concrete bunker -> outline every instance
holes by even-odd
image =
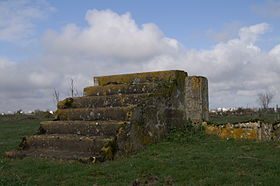
[[[167,136],[170,131],[175,128],[182,128],[188,119],[194,122],[201,122],[208,119],[208,83],[206,77],[196,76],[188,76],[187,72],[176,70],[164,71],[150,72],[94,77],[94,86],[84,87],[84,97],[67,98],[58,103],[56,113],[57,119],[53,121],[42,122],[37,134],[30,136],[24,137],[20,145],[19,150],[5,153],[9,157],[24,157],[28,156],[33,157],[50,158],[72,160],[79,160],[85,162],[112,160],[116,157],[134,153],[142,149],[145,145],[157,142]]]

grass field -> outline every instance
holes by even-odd
[[[131,185],[135,179],[143,180],[158,179],[160,186],[166,182],[173,182],[174,185],[279,185],[280,181],[280,143],[270,142],[240,141],[234,140],[223,141],[214,136],[207,136],[200,132],[175,132],[167,139],[160,143],[148,146],[144,151],[130,157],[104,163],[90,164],[84,164],[77,162],[69,162],[26,158],[22,160],[19,159],[13,160],[3,158],[3,153],[8,150],[15,149],[24,135],[29,135],[36,132],[39,122],[35,120],[27,121],[0,121],[0,185],[92,185],[96,183],[98,185]]]

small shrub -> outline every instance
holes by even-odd
[[[182,129],[172,129],[168,137],[168,141],[176,142],[181,143],[196,141],[198,139],[205,137],[204,127],[201,125],[195,125],[190,121],[192,120],[186,120],[184,124]]]

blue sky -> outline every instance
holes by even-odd
[[[259,41],[263,49],[268,50],[272,48],[280,39],[277,35],[280,31],[280,24],[279,17],[264,16],[257,12],[255,7],[260,7],[275,1],[256,1],[250,0],[244,1],[240,0],[230,1],[219,0],[207,1],[202,0],[184,1],[179,0],[171,1],[149,1],[145,0],[141,1],[129,1],[125,2],[110,0],[86,0],[80,1],[52,0],[48,0],[49,5],[54,8],[45,19],[35,20],[35,33],[36,39],[40,39],[40,36],[49,29],[60,30],[65,24],[74,23],[81,26],[85,26],[87,24],[84,18],[87,10],[91,9],[104,10],[109,9],[120,14],[130,12],[133,18],[139,25],[147,23],[154,23],[159,26],[162,31],[168,36],[176,39],[182,43],[185,47],[190,48],[204,49],[212,47],[217,41],[216,34],[222,34],[228,32],[226,37],[232,37],[236,36],[240,27],[265,22],[269,23],[272,27],[270,31],[265,35],[263,40]],[[33,48],[29,46],[29,50],[26,50],[27,47],[7,42],[0,42],[0,54],[7,54],[12,58],[19,59],[26,58],[37,53],[38,47],[34,46]]]
[[[53,88],[60,89],[62,97],[67,97],[67,88],[71,78],[75,78],[79,89],[90,84],[93,75],[155,70],[179,69],[188,71],[189,73],[207,76],[209,80],[210,96],[210,104],[211,108],[220,107],[257,106],[256,95],[260,92],[269,91],[275,94],[273,105],[280,103],[279,90],[280,79],[278,75],[280,70],[280,1],[269,0],[265,1],[242,0],[228,1],[217,0],[209,1],[196,0],[190,1],[151,1],[143,0],[139,1],[93,0],[73,1],[59,0],[2,0],[0,4],[0,101],[0,111],[15,110],[20,108],[25,110],[38,108],[43,109],[54,108],[51,98]]]
[[[127,12],[130,12],[133,18],[139,25],[151,22],[157,24],[165,34],[178,40],[186,46],[192,48],[206,48],[215,43],[208,35],[209,31],[220,32],[228,26],[236,26],[235,30],[232,30],[233,33],[238,31],[238,27],[255,24],[262,22],[267,22],[273,26],[273,30],[270,34],[272,35],[280,31],[280,23],[279,19],[272,17],[266,17],[258,14],[254,9],[255,6],[260,6],[266,3],[266,1],[240,0],[229,1],[219,0],[208,1],[202,0],[194,0],[180,1],[182,0],[164,1],[157,0],[153,1],[144,0],[138,1],[128,1],[124,2],[111,0],[98,0],[68,1],[62,0],[58,1],[54,0],[50,0],[49,3],[57,9],[44,27],[58,29],[63,25],[70,23],[75,23],[81,25],[85,25],[86,23],[84,19],[85,13],[88,9],[96,9],[100,10],[109,9],[120,14]]]

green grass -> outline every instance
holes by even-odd
[[[280,143],[270,142],[240,141],[234,140],[223,141],[214,136],[207,136],[200,132],[195,133],[191,132],[176,132],[172,133],[169,138],[160,143],[148,146],[145,150],[135,155],[115,161],[108,161],[104,163],[90,164],[84,164],[77,162],[71,162],[48,160],[26,158],[22,160],[18,159],[13,160],[4,158],[3,153],[7,150],[15,149],[20,142],[22,136],[35,133],[39,125],[39,121],[15,121],[11,122],[0,122],[0,185],[93,185],[95,182],[98,185],[130,185],[136,178],[145,179],[151,175],[156,176],[159,180],[160,184],[163,184],[165,179],[172,178],[174,185],[279,185],[280,181]]]

